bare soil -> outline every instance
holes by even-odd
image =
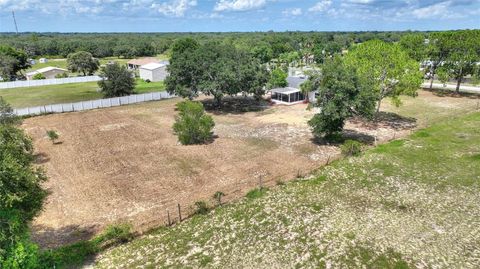
[[[167,223],[167,211],[172,221],[178,221],[178,204],[180,204],[183,218],[193,211],[192,205],[197,201],[205,200],[213,203],[211,196],[218,191],[225,193],[224,202],[235,200],[259,185],[270,186],[308,173],[341,155],[337,146],[314,141],[307,123],[315,112],[306,110],[307,105],[284,106],[273,106],[256,112],[234,113],[212,113],[216,124],[215,131],[216,138],[211,144],[191,146],[179,145],[171,127],[174,122],[175,105],[180,99],[170,100],[84,112],[49,115],[27,119],[23,127],[33,139],[38,158],[38,164],[44,166],[49,179],[45,186],[50,193],[44,210],[32,226],[34,239],[44,247],[49,248],[90,238],[111,223],[130,222],[136,231],[141,232]],[[381,142],[408,135],[416,125],[415,119],[384,113],[378,122],[367,122],[361,119],[352,119],[346,126],[346,136],[370,143]],[[423,91],[419,98],[437,98],[440,105],[465,106],[465,102],[448,101],[449,97],[437,97]],[[47,139],[46,130],[56,130],[60,136],[60,143],[54,145]]]

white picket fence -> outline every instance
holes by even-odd
[[[59,113],[81,111],[90,110],[100,108],[105,108],[119,106],[150,101],[172,98],[176,96],[170,94],[166,92],[153,92],[151,93],[139,94],[112,98],[92,100],[73,103],[63,104],[56,104],[41,106],[22,108],[18,109],[14,109],[14,113],[20,116],[33,115],[37,115],[49,113]]]
[[[102,80],[99,76],[86,76],[84,77],[76,77],[62,78],[54,79],[34,80],[20,81],[4,82],[0,82],[0,89],[5,89],[25,87],[32,87],[50,85],[56,85],[73,83],[94,82]]]

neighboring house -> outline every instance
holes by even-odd
[[[54,67],[46,67],[30,72],[29,72],[26,74],[27,80],[32,80],[35,75],[39,74],[43,74],[46,79],[54,79],[55,77],[56,76],[67,72],[69,72],[65,69]]]
[[[301,91],[301,85],[307,80],[307,76],[287,76],[288,87],[272,89],[271,92],[271,97],[272,101],[278,104],[285,104],[289,105],[294,104],[303,103],[307,101],[312,102],[316,102],[316,96],[315,92],[311,92],[306,95]]]
[[[141,66],[146,65],[152,63],[162,63],[162,61],[154,57],[145,57],[143,58],[133,59],[127,62],[127,65],[128,69],[133,70],[138,70]]]
[[[168,74],[166,69],[168,64],[164,63],[148,63],[150,64],[143,65],[139,67],[139,74],[140,78],[144,80],[148,80],[152,82],[164,81]]]
[[[48,59],[46,58],[40,58],[39,61],[39,63],[47,63],[48,61]]]

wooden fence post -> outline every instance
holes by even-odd
[[[169,226],[171,226],[171,222],[170,217],[169,210],[167,210],[168,225]]]
[[[180,223],[182,221],[181,208],[180,204],[178,202],[178,207],[179,221]]]
[[[328,155],[328,156],[327,160],[326,165],[329,165],[330,160],[331,156],[332,155]]]

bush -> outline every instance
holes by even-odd
[[[32,80],[42,80],[46,79],[46,78],[43,74],[39,73],[37,74],[35,74],[32,78]]]
[[[147,83],[151,83],[151,80],[150,79],[146,79],[145,82]]]
[[[268,189],[264,187],[260,187],[262,188],[257,188],[250,191],[246,194],[246,197],[250,199],[256,199],[261,197],[265,195]]]
[[[204,201],[199,201],[195,202],[195,204],[196,209],[195,212],[197,214],[203,215],[207,214],[209,210],[208,207],[207,203]]]
[[[0,95],[0,125],[17,125],[21,123],[21,119],[15,114],[14,113],[13,109]]]
[[[52,130],[48,130],[47,133],[48,138],[52,141],[53,144],[55,144],[55,142],[59,137],[59,136],[56,131]]]
[[[68,78],[68,74],[64,72],[64,73],[59,74],[55,75],[55,78]]]
[[[359,156],[362,150],[363,144],[357,141],[353,140],[346,140],[344,144],[340,146],[342,154],[345,156]]]
[[[222,206],[220,205],[222,205],[222,200],[221,200],[224,195],[225,197],[225,194],[223,192],[219,191],[217,191],[213,196],[213,198],[217,201],[218,205]]]
[[[212,117],[206,114],[203,106],[200,102],[187,101],[179,102],[176,106],[180,114],[176,117],[176,121],[173,127],[174,132],[178,137],[181,144],[186,145],[199,144],[207,142],[211,140],[213,136],[212,130],[215,125]]]

